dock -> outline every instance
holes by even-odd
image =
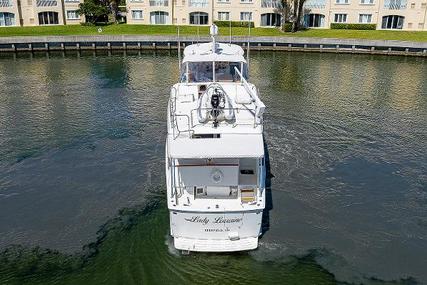
[[[163,36],[133,35],[92,35],[90,36],[34,36],[0,37],[0,53],[21,52],[51,51],[86,50],[177,50],[179,45],[182,48],[188,45],[200,42],[210,42],[210,37],[182,36],[178,38],[176,35]],[[237,44],[245,48],[249,45],[251,50],[260,51],[286,51],[309,52],[342,53],[388,55],[411,56],[427,57],[427,42],[416,42],[388,40],[345,39],[325,38],[291,37],[256,37],[236,36],[232,38],[232,43]],[[222,36],[218,40],[222,42],[230,42],[230,37]]]

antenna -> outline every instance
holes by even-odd
[[[198,12],[197,19],[197,45],[199,44],[200,34],[200,15]]]
[[[230,19],[229,21],[229,31],[230,37],[229,42],[230,46],[232,42],[232,24]]]
[[[181,72],[181,51],[180,36],[180,30],[178,25],[177,27],[177,36],[178,52],[179,68],[179,72]]]
[[[198,23],[197,30],[197,46],[199,44],[200,34],[200,30],[199,25]]]
[[[248,18],[248,41],[247,45],[248,43],[247,50],[247,65],[249,69],[250,57],[250,43],[251,29],[251,25],[250,18]]]

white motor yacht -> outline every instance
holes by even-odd
[[[248,81],[248,71],[243,49],[237,45],[226,43],[217,43],[215,39],[218,29],[214,24],[211,28],[212,42],[189,45],[185,48],[181,68],[180,82],[175,84],[171,89],[167,118],[166,163],[167,198],[170,215],[170,232],[174,240],[175,248],[182,251],[221,252],[252,250],[258,247],[258,238],[261,233],[262,216],[265,205],[265,179],[266,175],[263,134],[263,114],[266,107],[259,98],[257,88]]]

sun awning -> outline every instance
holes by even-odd
[[[262,134],[222,134],[220,138],[200,138],[198,139],[182,138],[173,139],[171,135],[168,136],[168,153],[170,157],[175,158],[240,158],[249,157],[258,158],[264,156],[264,146]]]

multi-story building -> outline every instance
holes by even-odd
[[[268,27],[281,26],[283,9],[281,0],[127,0],[126,8],[127,14],[127,22],[131,24],[208,25],[215,21],[252,21],[256,27]],[[427,30],[427,0],[307,0],[304,7],[304,24],[311,28],[330,28],[332,23],[354,23],[375,24],[377,29]],[[85,0],[0,0],[0,26],[21,26],[75,24],[84,21],[84,17],[77,14],[78,5]]]
[[[305,17],[304,21],[307,26],[313,28],[329,28],[332,23],[352,23],[375,24],[378,29],[391,29],[414,30],[427,30],[427,0],[307,0],[305,7]]]
[[[210,25],[214,21],[253,21],[256,26],[280,26],[282,16],[281,15],[282,6],[280,0],[128,0],[127,5],[127,22],[131,24],[158,24],[199,25]]]
[[[81,0],[0,0],[0,26],[26,26],[49,25],[79,24],[82,20],[83,17],[79,16],[76,11]]]

